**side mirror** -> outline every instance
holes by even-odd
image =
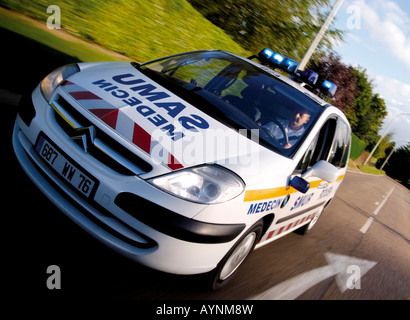
[[[339,172],[337,168],[333,165],[326,161],[322,160],[318,162],[315,165],[301,176],[303,179],[307,179],[309,177],[314,176],[322,179],[330,183],[335,182],[339,176]]]
[[[317,162],[314,166],[303,174],[302,177],[297,176],[293,177],[290,181],[290,186],[291,186],[298,191],[302,193],[306,193],[310,187],[310,183],[306,179],[312,176],[317,177],[331,183],[336,181],[339,175],[338,169],[333,165],[326,161],[322,160]]]

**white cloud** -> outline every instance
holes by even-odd
[[[351,38],[351,39],[357,43],[361,43],[362,41],[362,39],[358,36],[352,33],[353,32],[348,32],[347,35],[347,37]]]
[[[372,37],[388,48],[392,53],[410,69],[410,20],[408,16],[396,3],[389,1],[380,1],[373,7],[369,6],[364,0],[357,0],[352,3],[360,8],[362,24],[368,30]]]
[[[409,31],[410,27],[410,19],[407,15],[395,2],[389,1],[380,1],[380,5],[381,5],[385,14],[386,19],[390,21],[394,21],[396,25],[397,25],[405,31]]]
[[[402,106],[405,104],[401,102],[396,100],[393,98],[392,97],[390,101],[392,105],[397,106]]]
[[[404,111],[410,112],[410,85],[401,82],[395,79],[389,78],[382,76],[376,76],[374,79],[375,91],[380,93],[384,97],[386,101],[391,101],[394,99],[396,105],[402,105]]]
[[[378,76],[374,78],[375,91],[380,93],[380,94],[384,99],[386,103],[388,114],[384,120],[381,132],[379,133],[383,133],[387,126],[390,124],[388,132],[392,132],[394,134],[393,139],[399,145],[405,144],[405,141],[410,141],[410,85],[401,82],[395,79],[389,78],[382,76]],[[403,113],[407,113],[409,115],[403,115]],[[393,123],[393,119],[395,119]]]

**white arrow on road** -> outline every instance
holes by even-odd
[[[348,287],[348,278],[352,275],[347,271],[350,266],[354,266],[359,268],[361,277],[371,269],[377,262],[370,261],[333,253],[325,253],[325,257],[329,264],[301,274],[283,282],[259,294],[250,298],[249,300],[291,300],[295,299],[307,290],[322,281],[332,276],[336,275],[336,281],[341,292],[343,293]]]

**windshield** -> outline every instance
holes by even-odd
[[[235,129],[259,130],[259,143],[287,157],[291,157],[295,152],[323,108],[306,95],[280,80],[274,75],[244,60],[224,52],[216,51],[200,51],[170,57],[141,65],[140,70],[168,89],[174,92],[193,105],[214,118]]]

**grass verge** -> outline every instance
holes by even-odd
[[[348,163],[348,167],[354,171],[360,171],[368,174],[379,175],[385,175],[386,173],[382,170],[377,169],[372,161],[367,165],[362,165],[360,160],[356,160],[350,159]],[[374,161],[377,159],[371,159]]]
[[[371,174],[376,175],[385,175],[386,173],[382,170],[380,170],[374,167],[370,166],[359,165],[357,166],[362,172]]]
[[[46,29],[45,24],[42,28],[40,23],[4,9],[0,9],[0,27],[18,34],[70,56],[82,61],[88,62],[95,61],[103,61],[126,60],[126,57],[121,58],[119,54],[112,53],[99,47],[80,40],[67,34],[60,30],[53,30],[53,31]]]
[[[193,8],[187,0],[125,0],[121,1],[85,0],[54,0],[51,4],[59,6],[61,13],[61,26],[76,36],[127,56],[134,60],[141,62],[177,53],[202,49],[220,49],[230,51],[247,57],[251,54],[245,50],[222,30],[214,25]],[[2,0],[4,6],[39,20],[44,25],[50,16],[47,12],[47,8],[51,3],[46,0]]]

